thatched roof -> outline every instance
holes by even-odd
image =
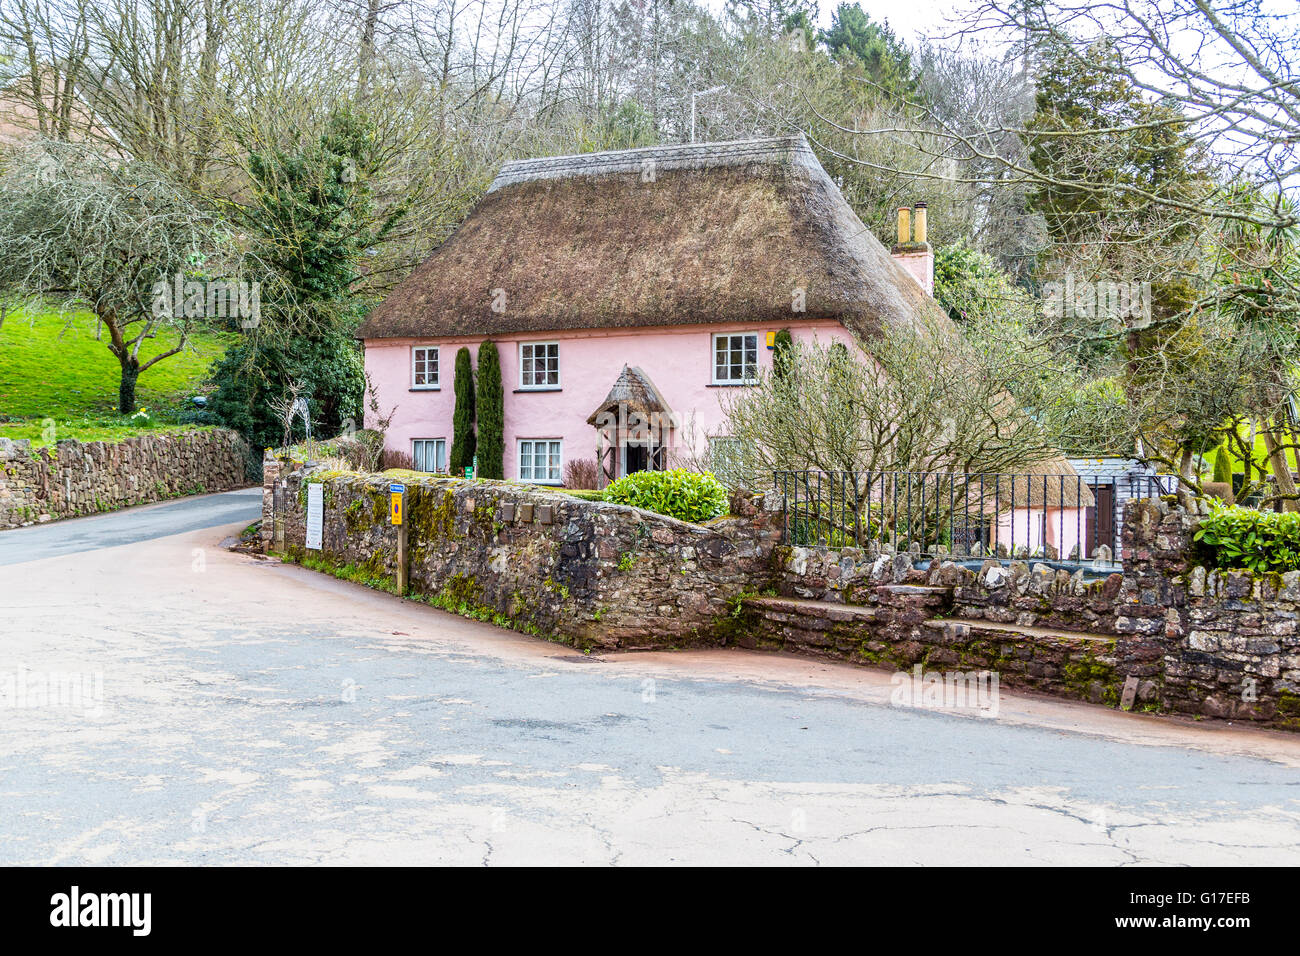
[[[625,364],[607,396],[586,421],[595,426],[602,415],[611,414],[618,416],[620,407],[626,408],[628,413],[638,413],[644,416],[667,413],[670,409],[661,394],[647,375],[638,367],[630,367]]]
[[[987,478],[984,490],[987,496],[995,493],[1002,506],[1025,507],[1090,507],[1096,503],[1086,478],[1080,478],[1070,464],[1062,457],[1019,467],[1014,475],[1000,475],[995,483]]]
[[[743,320],[777,323],[796,317],[835,319],[865,338],[891,326],[916,326],[926,317],[944,322],[945,314],[859,220],[801,136],[721,143],[692,144],[507,162],[485,197],[454,234],[372,311],[358,333],[361,338],[421,337],[698,324]],[[805,312],[792,311],[796,289],[803,289]]]

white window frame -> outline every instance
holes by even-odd
[[[517,461],[517,472],[520,480],[534,484],[545,485],[562,485],[565,461],[564,454],[563,439],[557,438],[519,438],[516,443]],[[559,458],[556,476],[552,478],[540,479],[533,477],[525,477],[523,463],[523,445],[528,444],[534,448],[539,443],[547,444],[548,462],[548,474],[549,472],[549,453],[551,444],[559,445]],[[534,474],[536,469],[532,468]]]
[[[434,473],[443,474],[447,473],[449,449],[447,439],[443,437],[435,438],[420,438],[411,440],[411,454],[413,463],[416,471],[421,471],[416,452],[416,447],[418,443],[425,443],[429,442],[442,444],[442,462],[443,466],[441,471],[435,470],[429,473]],[[437,452],[435,447],[435,463],[437,456]]]
[[[557,390],[561,388],[560,341],[530,341],[528,342],[520,342],[517,350],[518,366],[518,386],[520,390],[529,390],[540,391]],[[541,347],[548,348],[554,346],[556,355],[555,383],[538,384],[526,383],[524,379],[524,348],[528,347],[534,349]],[[535,355],[532,360],[536,361]]]
[[[415,390],[440,390],[441,363],[440,358],[440,346],[412,346],[410,350],[410,389]],[[416,354],[419,350],[426,353],[425,361],[426,365],[426,377],[428,358],[427,353],[433,352],[438,363],[437,380],[431,384],[416,384]]]
[[[714,333],[711,337],[710,366],[711,372],[711,384],[718,385],[754,385],[758,380],[759,361],[758,332],[734,332]],[[754,338],[754,377],[718,378],[717,347],[719,339],[729,339],[740,336],[744,339]],[[743,353],[748,347],[742,343],[742,376],[743,374]],[[731,352],[731,344],[728,340],[727,351]],[[728,371],[731,367],[729,362]]]

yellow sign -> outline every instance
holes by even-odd
[[[770,348],[774,348],[775,342],[775,332],[770,331],[766,333],[766,345]]]
[[[391,525],[400,527],[403,523],[403,495],[400,493],[390,493],[391,511]]]

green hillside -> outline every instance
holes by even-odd
[[[234,333],[201,334],[192,340],[186,351],[161,361],[140,375],[137,391],[139,408],[148,410],[147,415],[123,418],[116,412],[120,367],[104,341],[95,340],[95,320],[87,313],[32,312],[22,311],[9,314],[0,328],[0,437],[35,439],[33,445],[48,443],[50,430],[41,424],[44,419],[54,419],[54,439],[110,440],[174,425],[191,396],[196,394],[210,366],[236,337]],[[175,346],[175,336],[164,333],[146,342],[141,351],[142,361]]]

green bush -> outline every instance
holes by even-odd
[[[665,471],[640,471],[623,477],[611,483],[604,491],[604,501],[625,504],[659,513],[685,521],[698,523],[726,514],[729,503],[729,493],[713,474],[691,472],[684,469]]]
[[[1204,557],[1212,566],[1223,569],[1246,569],[1256,572],[1285,572],[1300,569],[1300,513],[1264,512],[1242,507],[1212,506],[1210,515],[1202,519],[1195,537]]]

